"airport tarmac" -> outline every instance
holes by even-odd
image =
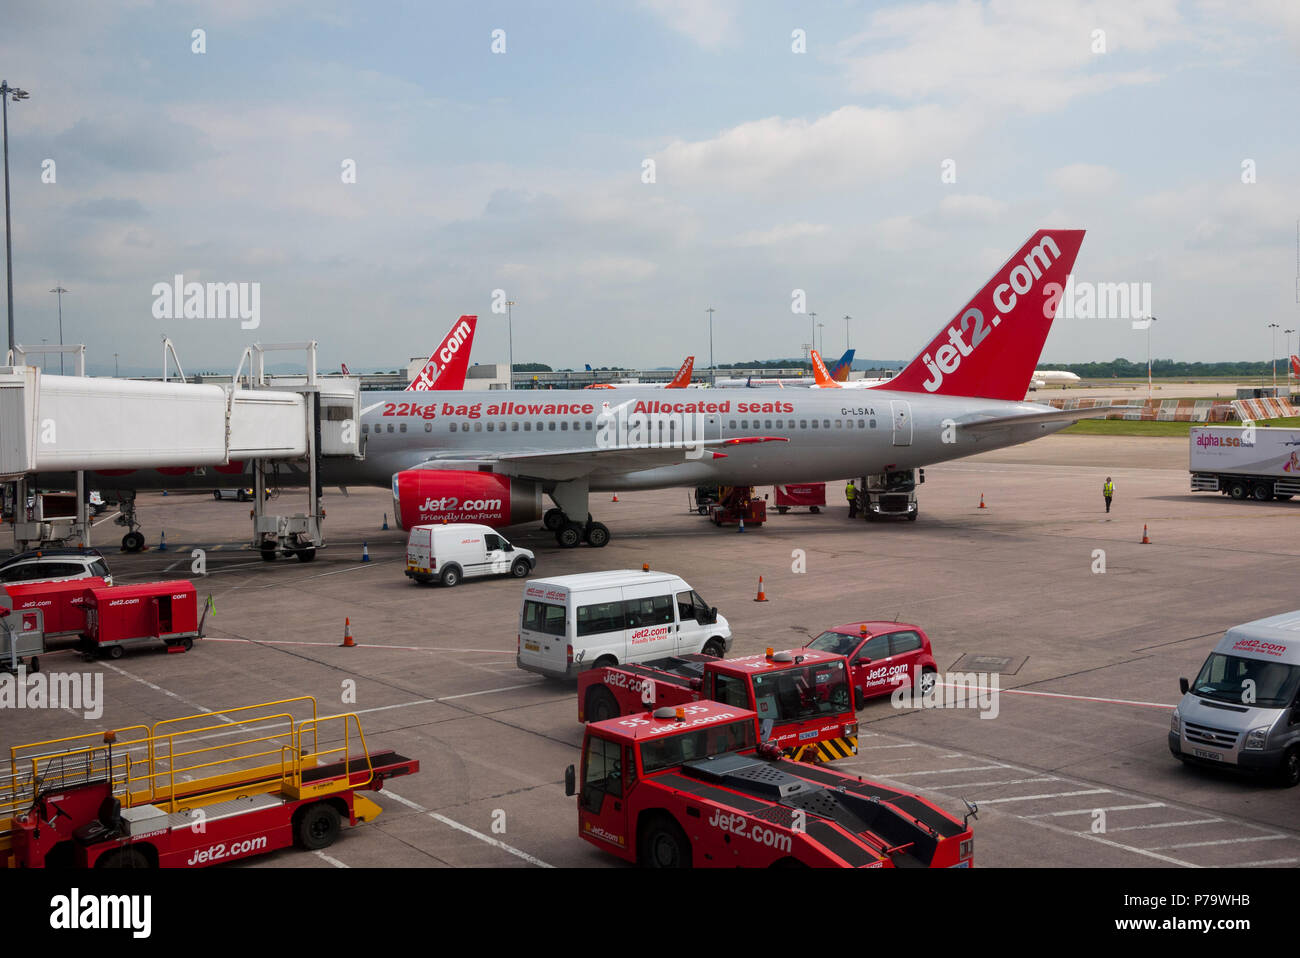
[[[918,522],[850,523],[839,483],[828,487],[829,510],[775,515],[762,529],[720,530],[690,511],[686,489],[592,497],[592,514],[614,532],[607,549],[560,550],[538,524],[505,530],[512,540],[539,553],[538,576],[649,565],[682,575],[732,622],[736,655],[797,646],[828,626],[869,618],[899,619],[925,628],[942,672],[969,655],[1004,659],[996,717],[971,709],[901,710],[878,698],[862,709],[861,753],[837,768],[920,792],[960,818],[963,796],[980,804],[975,859],[978,866],[1293,866],[1300,862],[1299,791],[1181,766],[1167,751],[1166,734],[1180,676],[1192,677],[1220,633],[1232,624],[1292,609],[1300,549],[1293,532],[1300,502],[1257,503],[1188,492],[1185,440],[1055,435],[1023,446],[927,468]],[[358,711],[370,748],[387,747],[421,760],[421,772],[374,796],[385,811],[376,822],[348,830],[323,854],[288,850],[249,861],[248,867],[622,866],[577,837],[574,800],[563,796],[563,768],[580,757],[574,686],[516,670],[514,659],[521,584],[515,579],[471,580],[451,590],[414,585],[402,575],[404,533],[392,527],[392,500],[386,489],[326,495],[328,546],[313,563],[265,562],[244,547],[250,528],[248,505],[209,496],[141,494],[137,506],[151,544],[165,529],[169,550],[127,556],[115,550],[122,531],[103,516],[95,532],[120,583],[189,575],[192,548],[205,548],[208,575],[195,582],[216,604],[203,641],[181,656],[146,649],[86,664],[72,651],[44,656],[44,671],[85,670],[105,676],[105,714],[94,723],[65,711],[14,711],[0,725],[1,746],[305,694],[317,696],[322,712]],[[1100,485],[1108,473],[1117,484],[1113,512],[1105,514]],[[285,490],[279,505],[296,512],[302,491]],[[348,616],[359,646],[339,647]],[[770,602],[754,603],[760,573]],[[342,700],[355,682],[355,703]]]

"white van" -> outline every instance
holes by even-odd
[[[1213,650],[1194,681],[1179,679],[1183,697],[1173,714],[1167,742],[1173,755],[1184,762],[1270,773],[1284,786],[1300,785],[1300,610],[1254,621],[1229,629]]]
[[[463,578],[492,575],[510,575],[519,579],[527,576],[536,564],[535,554],[528,549],[517,548],[489,526],[471,523],[418,525],[411,528],[408,537],[405,575],[420,583],[427,583],[437,579],[446,587],[456,586]]]
[[[732,635],[727,621],[681,578],[669,573],[628,570],[615,570],[528,581],[524,590],[517,655],[518,668],[557,678],[569,678],[590,667],[641,662],[680,654],[703,653],[721,657],[732,647]]]

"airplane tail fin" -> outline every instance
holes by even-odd
[[[1290,359],[1293,372],[1296,376],[1300,376],[1300,356],[1292,355]]]
[[[831,376],[826,367],[818,351],[814,349],[811,352],[813,373],[816,385],[821,388],[841,388],[840,383],[835,381]]]
[[[472,315],[462,315],[456,322],[422,369],[407,387],[406,391],[450,390],[455,391],[463,389],[478,316]]]
[[[673,378],[665,388],[686,388],[690,384],[693,370],[694,356],[688,356]]]
[[[1005,400],[1023,400],[1030,383],[1084,236],[1084,230],[1040,229],[1011,257],[911,363],[889,382],[887,389],[920,393]]]
[[[838,382],[843,382],[847,380],[851,371],[853,359],[855,353],[855,349],[847,349],[840,359],[829,365],[828,368],[831,378]]]

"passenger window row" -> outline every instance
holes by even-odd
[[[674,623],[672,595],[659,596],[581,606],[577,611],[576,635],[581,636]]]

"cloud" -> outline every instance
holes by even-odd
[[[145,207],[135,198],[101,198],[92,200],[83,200],[72,205],[69,210],[72,215],[98,219],[126,220],[131,219],[138,219],[146,215]]]
[[[729,240],[727,245],[743,247],[754,247],[780,245],[827,233],[829,229],[828,225],[801,222],[776,226],[766,230],[749,230],[737,235]]]
[[[78,119],[71,127],[53,137],[53,144],[57,151],[66,151],[89,163],[121,171],[144,172],[165,172],[191,168],[217,153],[204,131],[191,125],[155,116],[130,116],[117,114]],[[62,162],[62,156],[56,151],[55,159]]]
[[[999,0],[985,4],[974,0],[891,6],[875,12],[867,30],[845,41],[839,51],[853,91],[908,100],[978,101],[982,108],[1009,106],[1035,112],[1056,110],[1075,98],[1123,86],[1154,82],[1159,75],[1145,68],[1124,70],[1122,52],[1145,52],[1182,36],[1176,0],[1063,0],[1049,4],[1031,0]],[[1105,30],[1105,53],[1093,53],[1094,30]]]
[[[939,212],[942,217],[976,221],[987,221],[999,216],[1005,211],[1005,204],[987,196],[971,194],[951,194],[943,198],[939,204]]]
[[[732,38],[732,30],[739,7],[738,0],[640,0],[640,6],[662,21],[668,27],[706,49],[715,49],[726,44]]]
[[[1097,194],[1111,192],[1121,180],[1118,172],[1106,166],[1081,163],[1077,163],[1058,168],[1047,175],[1048,182],[1063,192],[1085,194]]]
[[[790,191],[821,190],[837,188],[903,172],[918,163],[934,163],[937,174],[940,151],[965,137],[974,121],[938,107],[924,106],[906,110],[861,107],[849,105],[813,120],[772,117],[743,123],[704,141],[674,141],[655,157],[660,181],[675,184],[724,187],[731,191],[761,191],[783,186]]]

